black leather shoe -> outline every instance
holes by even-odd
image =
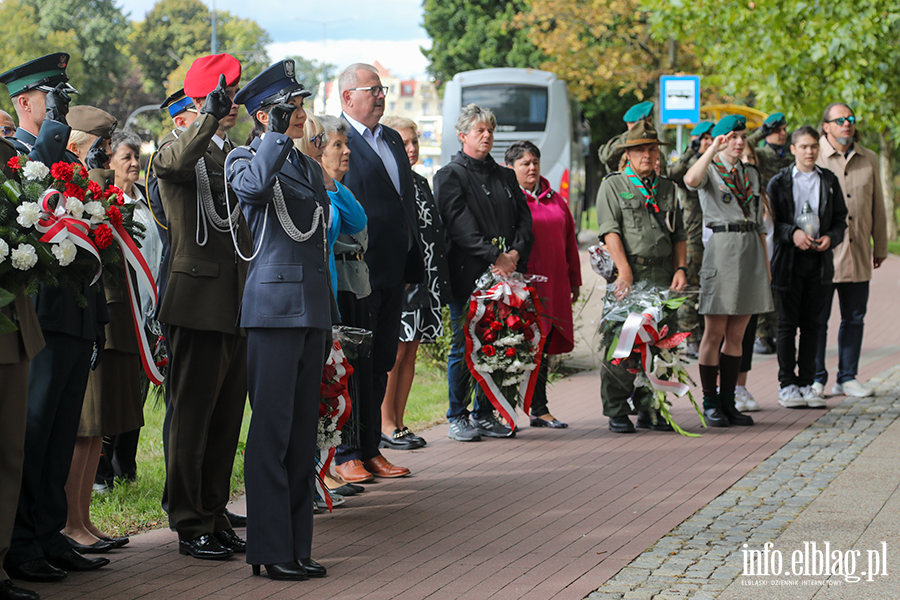
[[[11,580],[8,579],[0,582],[0,600],[39,600],[40,596],[35,592],[21,588],[13,584]]]
[[[225,548],[230,550],[235,553],[246,553],[246,541],[236,534],[233,529],[226,529],[213,534],[214,538]]]
[[[310,578],[316,578],[325,577],[327,573],[326,568],[309,557],[308,559],[299,559],[299,564],[304,567],[307,573]]]
[[[6,571],[10,576],[21,580],[33,582],[52,582],[59,581],[67,577],[67,571],[56,568],[50,564],[43,558],[37,558],[16,566],[7,566]]]
[[[616,433],[635,433],[635,428],[628,416],[609,417],[609,430]]]
[[[131,540],[127,537],[102,537],[101,540],[113,542],[115,546],[115,548],[119,548],[127,545]]]
[[[62,534],[68,543],[77,551],[81,554],[95,554],[104,553],[116,547],[117,547],[113,541],[108,541],[100,539],[95,543],[88,545],[82,544],[65,534]]]
[[[60,556],[52,557],[47,557],[47,561],[53,566],[64,571],[91,571],[107,565],[111,562],[106,557],[89,558],[82,555],[74,549],[69,549]]]
[[[404,433],[406,438],[420,444],[421,447],[427,445],[427,441],[423,438],[410,431],[408,427],[404,427],[401,431]]]
[[[383,448],[397,450],[412,450],[421,447],[421,444],[409,437],[402,431],[396,428],[391,436],[382,433],[379,448]]]
[[[190,541],[179,540],[179,553],[183,555],[189,555],[199,559],[220,560],[230,558],[234,553],[231,549],[223,547],[221,543],[210,534],[204,534]]]
[[[555,418],[551,420],[546,420],[541,417],[530,416],[530,427],[542,427],[555,428],[560,429],[568,427],[568,424],[560,421]]]
[[[713,408],[709,409],[704,409],[704,415],[708,427],[730,427],[730,423],[726,416],[720,412],[719,408]]]
[[[723,405],[720,411],[727,419],[730,425],[739,426],[751,426],[755,424],[751,416],[741,413],[733,406],[727,406]]]
[[[225,511],[225,515],[228,519],[230,524],[231,524],[232,528],[241,528],[246,527],[247,523],[247,519],[246,515],[242,515],[236,514],[226,509]]]
[[[306,581],[309,577],[305,568],[297,562],[287,562],[278,564],[264,565],[266,571],[270,579],[277,580]],[[252,571],[254,576],[260,575],[260,565],[252,565]]]
[[[636,423],[636,428],[649,429],[654,431],[669,432],[674,431],[674,429],[664,418],[660,412],[656,412],[656,423],[653,423],[653,417],[649,411],[639,411]]]

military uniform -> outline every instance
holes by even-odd
[[[654,213],[646,206],[641,192],[624,173],[615,173],[603,179],[597,197],[597,214],[600,238],[609,233],[617,233],[621,239],[633,273],[634,283],[648,281],[658,287],[669,288],[675,273],[674,254],[675,243],[687,240],[682,214],[677,205],[674,181],[660,177],[657,193],[658,213]],[[635,390],[633,384],[635,376],[627,371],[626,364],[615,365],[604,363],[604,369],[601,373],[601,397],[604,415],[611,417],[623,416],[632,412],[627,400],[634,393],[635,410],[649,410],[650,392],[646,386]]]
[[[703,259],[704,248],[702,239],[703,227],[703,216],[697,192],[689,190],[683,184],[684,175],[697,160],[699,156],[693,148],[689,147],[673,165],[669,176],[682,190],[682,203],[683,217],[687,238],[687,254],[686,259],[687,275],[687,284],[690,290],[699,290],[699,274]],[[699,343],[703,326],[703,321],[698,312],[698,299],[692,295],[687,300],[678,310],[679,329],[691,333],[690,341]]]

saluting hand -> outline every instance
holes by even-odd
[[[109,164],[110,158],[105,152],[102,146],[104,138],[98,137],[90,147],[86,155],[85,160],[86,165],[89,170],[98,169],[107,169]]]
[[[733,136],[734,132],[733,131],[726,134],[717,136],[713,141],[711,147],[717,152],[726,146],[727,144]]]
[[[233,102],[226,92],[227,83],[224,74],[220,74],[219,82],[216,88],[208,94],[201,110],[201,114],[210,114],[218,120],[224,119],[230,112],[232,108]]]
[[[45,102],[46,118],[51,120],[57,122],[67,125],[66,116],[69,110],[69,105],[71,98],[65,89],[65,84],[60,83],[46,95]]]
[[[278,133],[285,133],[289,128],[292,115],[297,107],[294,105],[283,101],[271,108],[269,115],[269,119],[267,128],[267,132]]]

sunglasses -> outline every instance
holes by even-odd
[[[381,94],[386,95],[389,88],[386,86],[369,86],[371,87],[357,88],[352,88],[347,91],[365,91],[369,92],[372,96],[377,98]]]
[[[856,116],[850,116],[848,117],[841,117],[826,121],[826,122],[830,123],[834,123],[842,127],[844,123],[847,122],[852,125],[856,123]]]
[[[309,143],[317,149],[321,149],[325,146],[324,133],[321,133],[309,139]]]

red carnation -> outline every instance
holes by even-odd
[[[116,227],[121,227],[123,219],[121,212],[117,206],[111,206],[106,209],[106,215],[109,221]]]
[[[505,350],[505,356],[509,358],[513,357],[516,355],[516,351],[514,348],[510,347]]]
[[[84,167],[79,165],[79,176],[84,180],[88,179],[88,172]]]
[[[494,321],[490,323],[490,329],[497,331],[501,330],[503,326],[499,321]]]
[[[74,175],[74,167],[70,163],[58,162],[51,166],[51,175],[57,180],[65,182],[71,182]]]
[[[98,200],[102,198],[103,192],[101,186],[92,180],[88,182],[88,190],[91,194],[93,198]]]
[[[168,360],[165,356],[163,358],[155,363],[157,368],[160,368],[164,367],[168,365]]]
[[[491,345],[484,345],[481,350],[484,355],[489,357],[493,356],[497,353],[496,352],[495,348]]]
[[[114,195],[116,196],[116,204],[120,205],[120,206],[124,204],[124,194],[122,190],[118,187],[114,185],[110,185],[105,192],[104,195],[105,198],[109,198]]]
[[[7,166],[14,171],[21,169],[22,165],[20,163],[20,158],[18,155],[8,159]]]
[[[490,343],[491,343],[497,340],[497,336],[496,332],[489,330],[484,333],[483,337],[483,341]]]
[[[76,184],[72,183],[66,183],[65,188],[65,195],[68,197],[72,197],[76,198],[81,201],[84,201],[85,197],[85,190],[80,186]]]
[[[534,333],[532,329],[530,328],[526,328],[523,333],[524,338],[529,341],[533,339],[534,337]]]
[[[516,331],[520,330],[524,327],[524,323],[520,317],[516,315],[511,315],[506,319],[506,323],[512,330]]]
[[[114,238],[111,230],[106,224],[100,224],[94,232],[94,239],[98,248],[104,249],[110,246],[114,240]]]
[[[324,402],[320,402],[319,407],[319,418],[325,417],[328,413],[330,410],[330,406]]]

